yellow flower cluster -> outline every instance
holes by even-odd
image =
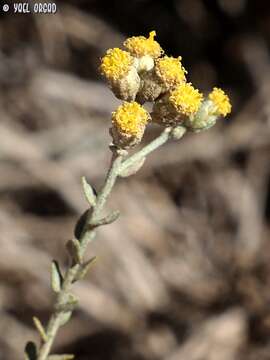
[[[216,88],[209,94],[208,99],[204,99],[202,94],[189,83],[186,78],[187,72],[182,64],[182,58],[163,55],[163,51],[159,43],[155,40],[156,32],[151,30],[149,37],[141,36],[134,36],[125,40],[123,44],[125,51],[119,48],[109,49],[101,60],[100,72],[107,80],[115,96],[124,101],[112,115],[112,123],[111,134],[113,138],[114,145],[127,149],[140,142],[147,124],[150,120],[163,126],[174,127],[180,125],[191,131],[203,131],[214,125],[218,116],[225,116],[231,112],[231,106],[229,98],[221,89]],[[151,115],[143,108],[142,104],[147,101],[153,103]]]
[[[106,55],[102,58],[100,68],[101,73],[105,76],[110,80],[116,80],[121,78],[127,74],[128,73],[133,62],[132,56],[126,51],[124,51],[118,48],[113,48],[115,49],[109,49],[106,53]]]
[[[154,40],[155,35],[156,37],[156,33],[155,31],[151,31],[148,38],[147,38],[143,36],[134,36],[130,38],[127,39],[124,43],[124,45],[131,54],[136,57],[142,57],[148,55],[154,58],[158,58],[163,52],[162,48],[161,47],[158,42]]]
[[[121,105],[120,105],[116,111],[112,113],[112,122],[115,127],[122,133],[129,135],[136,136],[137,133],[141,131],[142,127],[146,125],[149,119],[149,114],[141,105],[136,102],[125,102]]]
[[[186,77],[185,75],[187,72],[181,63],[182,58],[180,57],[177,58],[165,56],[162,58],[157,59],[155,69],[156,73],[161,79],[168,87],[173,87],[182,83],[186,81]]]
[[[132,102],[125,102],[117,108],[117,110],[112,113],[112,124],[111,133],[113,140],[114,144],[123,149],[129,148],[137,144],[141,141],[146,125],[150,118],[149,114],[141,105],[134,101]]]
[[[179,112],[184,115],[189,116],[197,112],[201,104],[203,97],[203,95],[189,83],[184,83],[180,85],[177,88],[171,92],[169,97],[169,101],[175,108]]]
[[[213,91],[209,94],[209,98],[214,104],[216,108],[216,113],[217,115],[221,115],[225,117],[227,115],[231,112],[231,108],[232,108],[229,98],[224,92],[223,90],[218,88],[214,87]]]

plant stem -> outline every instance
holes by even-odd
[[[47,341],[42,343],[39,350],[37,360],[47,360],[50,353],[53,342],[59,329],[62,325],[62,323],[67,312],[64,305],[67,305],[67,295],[70,290],[78,272],[81,268],[81,264],[75,264],[67,270],[62,285],[61,289],[57,296],[55,309],[54,313],[50,317],[46,331],[47,337]],[[79,240],[81,244],[81,256],[83,257],[90,239],[91,240],[95,237],[96,231],[89,226],[99,218],[100,214],[113,187],[117,178],[120,164],[122,160],[122,156],[117,156],[114,152],[113,154],[110,169],[108,171],[104,185],[99,194],[94,208],[87,220]],[[61,305],[62,310],[58,310]]]
[[[167,142],[171,135],[172,128],[168,127],[158,136],[158,137],[143,148],[138,152],[131,156],[121,164],[119,171],[120,173],[125,170],[131,166],[135,163],[142,159],[159,147],[165,143]]]
[[[104,186],[103,187],[97,198],[96,204],[93,211],[90,224],[95,222],[98,218],[114,185],[116,181],[122,161],[123,156],[113,153],[110,170],[107,175]]]
[[[124,170],[128,168],[145,157],[150,153],[168,141],[172,134],[173,129],[168,127],[154,140],[143,148],[138,152],[123,161],[123,155],[114,150],[113,153],[110,167],[107,174],[106,179],[102,188],[97,197],[95,206],[89,210],[86,220],[79,238],[81,259],[83,257],[89,243],[96,235],[95,225],[100,219],[101,213],[112,190],[118,176]],[[70,291],[78,273],[82,270],[83,264],[81,263],[73,263],[67,270],[63,278],[61,289],[58,293],[55,305],[55,309],[50,318],[46,330],[46,341],[42,342],[38,352],[37,360],[47,360],[49,355],[55,338],[60,327],[64,325],[68,320],[74,308],[70,302]]]

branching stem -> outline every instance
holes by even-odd
[[[97,197],[95,206],[89,210],[84,226],[78,240],[80,244],[80,254],[83,259],[87,246],[92,239],[96,236],[96,231],[94,226],[90,227],[101,219],[100,217],[107,199],[111,192],[118,176],[122,171],[127,169],[131,166],[145,157],[150,153],[168,141],[172,132],[172,128],[166,128],[158,137],[136,153],[125,160],[123,160],[123,154],[118,154],[116,150],[113,151],[112,160],[103,186]],[[75,301],[71,302],[71,298],[76,299],[70,292],[72,285],[75,281],[78,274],[82,269],[83,265],[82,263],[72,263],[65,273],[61,288],[57,295],[54,311],[50,317],[46,330],[46,341],[43,340],[40,346],[38,353],[37,360],[48,360],[49,355],[54,341],[60,327],[64,325],[68,320],[72,312],[75,305]]]

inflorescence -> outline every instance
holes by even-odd
[[[221,116],[226,117],[231,111],[231,104],[229,98],[222,89],[216,88],[205,98],[186,78],[187,72],[182,64],[182,58],[164,55],[164,51],[155,39],[156,31],[151,31],[148,38],[143,36],[134,36],[125,40],[123,44],[125,50],[118,48],[109,49],[101,60],[100,71],[105,78],[116,97],[124,101],[117,110],[112,113],[112,126],[110,130],[113,139],[113,143],[117,148],[127,149],[137,144],[141,141],[146,125],[151,121],[166,127],[173,127],[182,126],[191,131],[200,131],[208,129],[215,124],[217,119]],[[142,106],[147,101],[153,102],[153,108],[150,115]]]

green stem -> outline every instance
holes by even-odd
[[[49,321],[47,328],[47,341],[43,343],[39,350],[38,358],[36,359],[41,360],[46,360],[50,352],[52,345],[57,333],[60,326],[60,317],[56,314],[52,314]]]
[[[48,325],[46,331],[47,337],[47,341],[42,343],[40,347],[37,360],[47,360],[57,333],[62,324],[62,320],[68,311],[63,308],[66,304],[67,293],[69,292],[78,272],[81,268],[81,264],[76,264],[68,269],[65,275],[61,289],[61,290],[58,294],[56,301],[56,309],[49,319]],[[120,164],[122,160],[122,156],[118,156],[114,153],[112,157],[112,162],[103,187],[98,195],[95,207],[87,220],[84,229],[80,238],[81,248],[80,247],[82,258],[87,248],[88,243],[95,237],[96,233],[90,226],[93,223],[98,219],[103,209],[107,199],[115,183],[118,173]],[[63,310],[57,309],[57,305],[61,304]]]
[[[145,157],[149,154],[168,141],[171,135],[172,128],[168,127],[154,140],[147,145],[138,152],[131,156],[122,163],[119,169],[120,173],[128,168]]]
[[[91,218],[90,224],[95,222],[98,218],[102,210],[103,209],[107,199],[116,181],[122,161],[122,157],[121,155],[117,155],[113,153],[110,170],[107,175],[104,185],[100,193],[97,198],[95,207],[94,208]]]
[[[95,206],[88,211],[88,216],[79,239],[80,245],[80,252],[82,259],[86,251],[88,243],[96,236],[95,225],[100,219],[101,214],[118,176],[124,170],[128,168],[145,157],[150,153],[168,141],[172,134],[173,129],[168,127],[154,140],[138,152],[123,161],[123,155],[119,155],[115,149],[113,152],[112,161],[103,186],[97,197]],[[68,300],[70,291],[78,273],[82,268],[82,264],[78,263],[70,266],[66,272],[60,291],[57,296],[55,309],[50,318],[46,330],[47,339],[41,345],[39,349],[37,360],[47,360],[49,355],[55,338],[59,329],[64,323],[68,315],[72,313],[72,309]]]

